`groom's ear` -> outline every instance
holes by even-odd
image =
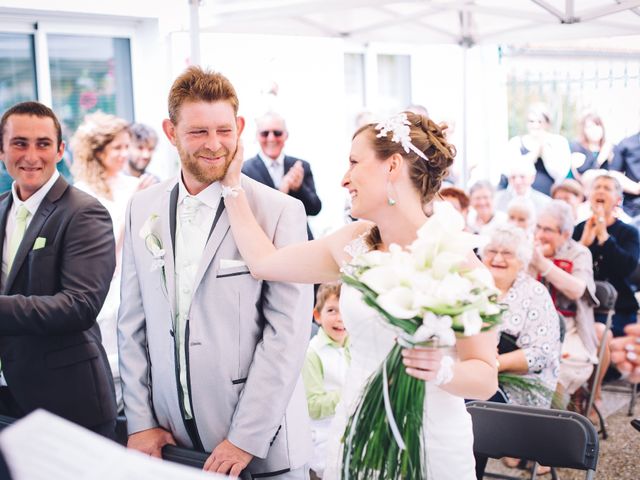
[[[238,137],[240,137],[245,127],[245,121],[244,117],[240,116],[237,116],[236,119],[236,123],[238,135]]]
[[[162,128],[165,134],[171,143],[175,146],[176,144],[175,138],[176,134],[176,128],[175,126],[170,119],[164,119],[162,123]]]

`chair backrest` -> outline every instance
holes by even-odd
[[[472,416],[474,436],[474,450],[477,454],[494,458],[513,457],[536,461],[542,465],[591,471],[595,471],[597,465],[599,449],[599,441],[597,432],[592,423],[585,417],[575,412],[498,403],[474,401],[467,404],[467,409]]]
[[[595,295],[598,300],[600,304],[595,310],[600,313],[607,313],[611,310],[615,310],[615,305],[618,295],[616,290],[612,284],[606,281],[595,281],[596,290]]]

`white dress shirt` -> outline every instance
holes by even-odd
[[[262,151],[257,154],[264,163],[268,170],[276,188],[279,188],[283,178],[284,174],[284,154],[282,151],[280,154],[275,160],[271,158]]]
[[[180,380],[184,396],[184,409],[188,419],[192,417],[187,378],[185,333],[194,289],[195,279],[221,197],[221,187],[217,181],[195,196],[189,194],[180,178],[176,216],[175,251],[177,316],[174,330],[175,340],[179,350],[179,364]]]

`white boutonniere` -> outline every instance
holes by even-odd
[[[165,251],[162,247],[162,243],[158,236],[154,231],[154,227],[160,217],[154,213],[144,223],[139,233],[140,238],[145,242],[145,246],[152,255],[153,259],[151,267],[151,271],[154,271],[161,267],[164,276],[164,267],[165,263],[164,259]]]

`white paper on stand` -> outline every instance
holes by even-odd
[[[220,479],[229,478],[216,474],[203,472],[196,469],[157,459],[129,449],[43,410],[37,410],[4,430],[0,435],[0,447],[10,470],[13,480],[130,480],[189,480]]]

